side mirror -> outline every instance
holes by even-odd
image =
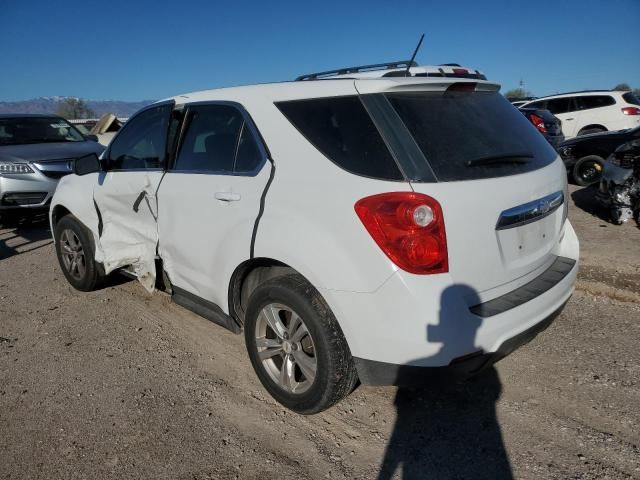
[[[92,134],[88,134],[84,137],[88,140],[92,140],[90,141],[98,142],[99,139],[98,139],[97,135]]]
[[[84,175],[101,171],[101,166],[100,161],[98,157],[94,152],[89,154],[78,158],[73,161],[72,170],[76,175]]]

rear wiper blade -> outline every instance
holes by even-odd
[[[533,154],[526,152],[521,152],[517,153],[511,153],[492,156],[483,157],[472,160],[466,162],[466,166],[470,167],[495,164],[508,164],[512,163],[517,164],[523,164],[528,163],[529,159],[534,157]]]

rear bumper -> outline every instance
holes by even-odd
[[[520,347],[528,343],[549,326],[561,312],[567,302],[540,322],[502,343],[495,352],[485,353],[480,351],[453,359],[447,366],[435,367],[424,367],[408,365],[400,365],[357,358],[355,361],[360,380],[363,384],[372,385],[389,385],[404,386],[419,385],[429,382],[437,381],[462,380],[474,375],[488,368]]]
[[[395,383],[400,371],[410,372],[413,367],[430,370],[429,375],[450,375],[460,369],[464,373],[473,372],[489,361],[501,358],[529,338],[527,332],[535,334],[560,311],[573,292],[578,269],[579,244],[571,224],[566,222],[562,236],[553,252],[554,257],[538,269],[516,280],[484,292],[478,292],[468,285],[454,281],[449,274],[419,276],[397,272],[375,291],[370,293],[359,293],[321,289],[321,292],[339,321],[364,383],[370,379],[376,383]],[[548,272],[560,258],[566,259],[568,266],[562,274],[553,279]],[[374,374],[378,364],[390,364],[391,372],[379,376]],[[548,288],[542,288],[548,280]]]

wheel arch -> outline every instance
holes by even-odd
[[[71,214],[71,212],[68,208],[61,204],[57,204],[51,208],[51,227],[53,232],[58,222],[65,216]]]
[[[237,266],[230,278],[228,290],[228,303],[230,316],[243,325],[247,302],[250,295],[253,290],[266,281],[275,277],[290,274],[299,274],[309,281],[303,274],[296,269],[282,262],[275,259],[264,257],[259,257],[246,260]]]
[[[584,126],[579,130],[578,135],[578,136],[582,134],[582,132],[592,129],[598,129],[604,131],[608,131],[608,130],[604,125],[600,124],[590,124]]]

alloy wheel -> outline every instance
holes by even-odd
[[[281,388],[289,393],[300,394],[308,390],[312,385],[316,376],[317,368],[317,360],[314,342],[308,329],[301,317],[290,308],[282,304],[272,303],[265,306],[261,311],[256,321],[255,336],[258,356],[270,378]]]
[[[77,234],[72,229],[65,229],[62,233],[60,239],[61,254],[64,266],[68,273],[74,278],[79,280],[84,277],[86,270],[86,261],[85,252],[82,244]]]

